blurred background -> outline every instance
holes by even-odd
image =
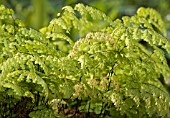
[[[166,23],[167,25],[167,30],[170,31],[170,0],[0,0],[0,4],[3,4],[8,7],[13,9],[15,12],[15,16],[23,21],[29,27],[31,27],[37,29],[41,28],[44,26],[48,25],[49,21],[56,16],[58,12],[60,12],[62,7],[68,5],[74,6],[77,3],[82,3],[93,6],[103,11],[113,19],[120,18],[125,15],[133,15],[139,7],[143,6],[144,7],[150,7],[155,9],[159,12]]]

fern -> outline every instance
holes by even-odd
[[[14,18],[13,11],[0,5],[0,82],[0,94],[4,95],[0,99],[1,117],[12,117],[13,113],[3,112],[5,108],[10,109],[14,109],[19,102],[26,98],[30,98],[30,107],[29,117],[52,117],[74,116],[78,114],[83,117],[89,117],[94,115],[97,117],[137,117],[141,118],[146,117],[169,117],[170,97],[165,85],[161,83],[160,78],[166,82],[167,77],[170,76],[170,69],[165,58],[163,49],[170,54],[170,44],[166,37],[165,25],[160,16],[156,11],[150,8],[139,8],[136,15],[130,17],[126,16],[121,19],[113,20],[101,11],[89,6],[85,6],[82,4],[77,4],[74,8],[67,6],[63,8],[61,13],[59,13],[57,18],[53,19],[48,26],[43,28],[38,31],[30,28],[26,28],[20,20]],[[10,107],[2,105],[6,96],[9,101],[5,104],[12,104]]]

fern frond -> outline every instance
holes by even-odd
[[[144,8],[142,7],[138,9],[137,12],[137,16],[144,18],[148,21],[148,24],[149,22],[152,26],[152,28],[157,31],[157,30],[161,33],[165,35],[166,35],[165,23],[163,21],[159,13],[155,10],[151,8]],[[155,27],[158,29],[154,29]]]
[[[100,32],[90,33],[84,38],[79,39],[75,44],[72,51],[68,57],[75,59],[80,62],[83,74],[82,79],[83,85],[83,89],[87,92],[80,91],[74,94],[84,97],[88,95],[91,99],[95,99],[94,92],[100,93],[105,95],[107,100],[109,98],[113,103],[118,111],[123,114],[129,114],[129,118],[133,114],[137,114],[139,113],[145,115],[153,116],[157,111],[163,110],[158,116],[163,116],[167,114],[169,109],[169,94],[159,81],[158,79],[161,74],[166,76],[167,73],[169,73],[169,68],[167,64],[163,53],[160,49],[153,45],[155,51],[152,54],[134,39],[132,34],[127,30],[122,29],[122,33],[117,30],[113,30],[114,34],[107,34],[107,32]],[[115,83],[109,87],[109,92],[105,92],[108,88],[101,89],[103,84],[99,84],[102,78],[106,78],[110,79],[110,83]],[[119,33],[123,36],[116,40],[114,40],[114,36],[116,38]],[[145,109],[149,109],[146,112],[140,111]],[[160,105],[156,107],[154,104],[156,103]],[[153,101],[148,102],[149,98]],[[112,72],[111,76],[107,75]],[[101,97],[101,101],[105,98]],[[98,100],[100,95],[98,94]],[[151,107],[148,105],[154,105]],[[91,91],[90,93],[87,91]],[[163,96],[160,98],[158,97]],[[134,93],[131,92],[134,91]],[[166,103],[163,102],[166,101]]]
[[[26,93],[22,93],[18,90],[21,90],[16,88],[16,89],[12,87],[11,82],[17,85],[17,82],[19,85],[19,83],[24,81],[29,83],[30,82],[41,85],[44,90],[41,92],[44,92],[48,98],[48,88],[46,83],[41,77],[36,74],[37,69],[33,63],[34,61],[34,64],[39,64],[47,75],[48,72],[47,67],[45,65],[41,60],[39,57],[34,57],[30,55],[25,55],[21,53],[17,53],[13,58],[6,59],[8,60],[4,62],[3,63],[0,70],[3,72],[0,75],[1,82],[4,83],[1,85],[7,88],[11,88],[15,90],[14,91],[20,95],[24,95]],[[28,91],[31,89],[27,86],[25,86],[26,91]],[[24,75],[22,74],[24,71]]]
[[[78,29],[79,33],[77,35],[79,36],[77,37],[85,36],[85,34],[91,31],[96,31],[103,28],[113,22],[112,21],[106,14],[103,13],[103,12],[88,6],[84,6],[83,4],[78,4],[73,8],[69,6],[64,7],[63,10],[62,14],[59,14],[58,18],[55,19],[51,21],[49,26],[42,31],[49,33],[52,31],[53,32],[63,33],[64,32],[70,34],[72,29],[72,31],[77,31]],[[84,25],[85,24],[87,25]]]
[[[6,9],[4,5],[0,5],[0,17],[1,21],[3,19],[12,19],[12,17],[14,13],[12,9]]]

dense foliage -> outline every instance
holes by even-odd
[[[39,31],[25,27],[24,24],[13,16],[13,11],[4,7],[2,4],[0,7],[0,51],[1,55],[0,60],[0,117],[30,117],[34,118],[74,117],[137,117],[141,118],[148,117],[169,117],[170,97],[165,85],[167,77],[170,76],[170,71],[163,50],[170,53],[170,43],[166,38],[166,32],[164,23],[158,13],[154,10],[150,8],[139,8],[136,14],[132,17],[124,16],[122,20],[118,19],[114,21],[108,16],[99,10],[82,4],[77,4],[74,8],[67,6],[63,8],[60,14],[50,22],[49,26],[43,28]]]

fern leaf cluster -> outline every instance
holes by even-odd
[[[13,16],[13,11],[1,5],[0,8],[0,69],[0,94],[3,95],[0,99],[0,103],[4,103],[3,97],[11,101],[6,104],[14,104],[9,108],[12,109],[24,97],[31,98],[31,104],[34,112],[30,112],[30,117],[39,117],[44,118],[48,116],[52,117],[61,117],[64,113],[60,111],[65,111],[76,106],[76,110],[86,117],[87,113],[90,113],[100,117],[137,117],[141,118],[148,117],[169,117],[170,98],[169,94],[165,86],[160,82],[160,77],[166,82],[167,77],[170,76],[170,70],[165,57],[165,51],[170,53],[170,43],[166,38],[166,32],[164,23],[158,13],[154,10],[150,8],[139,8],[136,15],[130,17],[126,16],[121,19],[113,20],[101,11],[89,6],[85,6],[82,4],[77,4],[74,8],[67,6],[63,8],[61,13],[59,13],[57,18],[53,19],[48,26],[43,28],[38,31],[30,28],[26,28],[22,22]],[[1,114],[6,117],[8,113],[2,110]]]

